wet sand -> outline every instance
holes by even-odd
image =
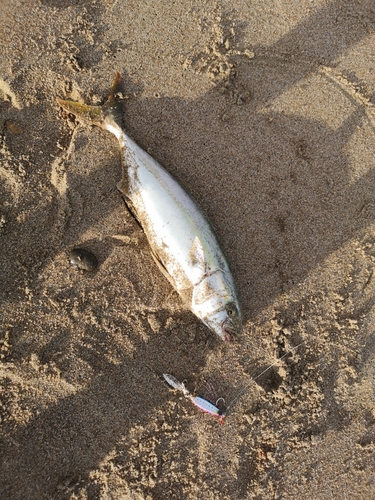
[[[1,442],[0,499],[289,499],[375,499],[374,451],[375,447],[375,199],[374,147],[375,143],[375,8],[372,1],[224,2],[149,2],[50,0],[0,2],[0,155],[0,270]],[[242,302],[245,330],[234,344],[224,344],[189,312],[155,265],[142,230],[127,209],[116,187],[122,173],[117,139],[102,130],[79,125],[58,108],[56,96],[96,104],[104,101],[116,70],[121,72],[125,127],[129,134],[162,164],[193,194],[213,225],[232,268]],[[161,377],[165,371],[184,381],[189,390],[215,401],[224,397],[228,415],[223,426],[167,386]],[[77,245],[90,249],[100,261],[93,273],[80,272],[69,264],[68,253]]]

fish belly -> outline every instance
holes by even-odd
[[[145,232],[154,254],[169,275],[170,280],[178,292],[192,287],[201,281],[205,274],[220,269],[224,270],[227,265],[211,226],[197,205],[171,174],[166,171],[161,165],[124,133],[123,153],[125,162],[124,179],[119,187],[130,202],[130,206]],[[194,243],[198,238],[204,253],[204,257],[206,264],[205,268],[198,264],[194,254]]]

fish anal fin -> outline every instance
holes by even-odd
[[[120,182],[117,186],[122,194],[123,195],[122,198],[126,206],[126,207],[141,229],[144,230],[143,226],[137,214],[135,207],[130,198],[129,198],[123,193],[119,187]]]
[[[175,281],[168,271],[161,259],[153,249],[151,249],[151,254],[153,258],[159,269],[166,278],[170,283],[172,287],[176,289],[176,286]]]

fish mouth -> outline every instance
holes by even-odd
[[[222,324],[221,327],[223,333],[224,341],[229,342],[233,342],[235,339],[237,334],[237,330],[235,326],[231,320],[229,319],[225,319]]]

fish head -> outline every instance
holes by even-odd
[[[232,341],[242,331],[242,321],[239,303],[235,290],[234,285],[223,271],[219,270],[202,279],[194,288],[192,300],[192,310],[207,326],[221,337],[224,341]]]

